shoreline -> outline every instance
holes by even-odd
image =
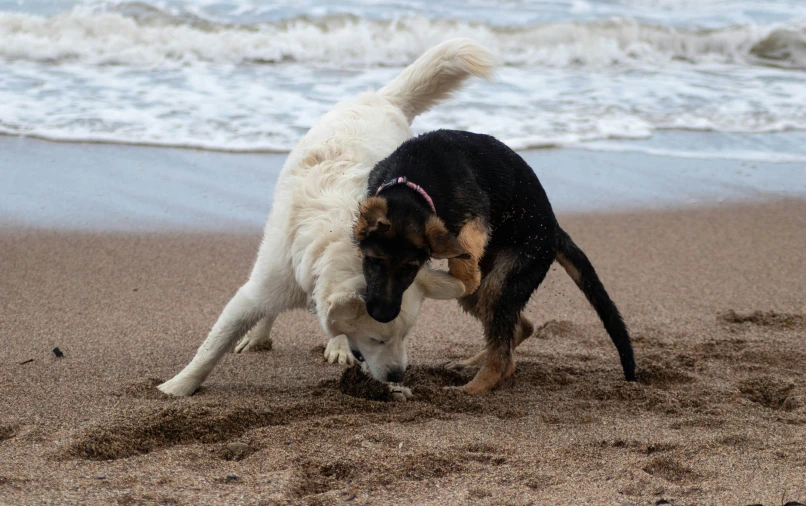
[[[112,231],[206,231],[249,230],[261,228],[271,206],[274,183],[285,159],[286,154],[251,154],[125,145],[57,143],[19,137],[0,136],[0,170],[12,177],[0,179],[0,224],[45,229]],[[637,152],[594,151],[576,148],[552,148],[519,152],[537,173],[558,215],[706,207],[718,207],[725,204],[806,198],[806,182],[802,179],[803,164],[686,158],[653,155]]]

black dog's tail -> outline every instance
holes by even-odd
[[[610,298],[598,277],[592,265],[582,250],[576,245],[565,231],[559,229],[557,259],[584,294],[597,313],[618,351],[626,380],[635,382],[635,361],[629,333],[625,324],[616,306]]]

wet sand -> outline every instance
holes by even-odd
[[[439,364],[474,353],[481,344],[479,325],[452,302],[427,302],[409,341],[413,366],[406,378],[416,397],[407,403],[383,403],[347,397],[339,389],[340,368],[322,363],[323,334],[310,313],[287,313],[276,322],[273,350],[225,358],[195,397],[184,399],[167,398],[153,388],[185,366],[232,293],[247,276],[261,235],[256,230],[237,233],[163,233],[65,232],[5,226],[0,235],[0,504],[570,504],[655,504],[662,498],[676,505],[806,502],[806,232],[806,201],[788,200],[759,204],[723,205],[718,208],[559,216],[561,223],[588,254],[633,332],[640,382],[624,383],[615,350],[581,293],[556,265],[525,311],[541,330],[518,349],[518,372],[487,397],[468,397],[440,388],[465,382],[470,374],[446,373]],[[62,349],[64,358],[54,358],[53,347]]]
[[[262,227],[271,206],[275,183],[285,159],[286,154],[239,154],[194,150],[99,144],[55,143],[33,139],[0,136],[0,173],[7,176],[0,179],[0,218],[31,227],[62,230],[147,231],[231,231]],[[706,206],[740,202],[760,202],[772,199],[806,198],[806,180],[802,163],[779,163],[659,156],[636,152],[600,152],[581,149],[544,149],[519,152],[537,173],[555,209],[559,213],[600,212]],[[719,136],[700,133],[704,143],[719,144]]]

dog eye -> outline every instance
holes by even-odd
[[[373,338],[370,338],[373,343],[379,345],[385,345],[385,341]]]

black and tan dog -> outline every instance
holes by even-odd
[[[629,381],[635,380],[635,364],[629,333],[622,318],[584,253],[559,226],[547,197],[535,173],[521,157],[493,137],[466,132],[441,130],[419,136],[404,143],[390,156],[376,165],[369,177],[369,196],[361,205],[354,232],[363,256],[363,270],[367,283],[366,306],[369,314],[380,322],[392,321],[400,311],[402,293],[411,284],[420,268],[431,258],[448,258],[450,273],[465,283],[468,295],[459,300],[462,306],[484,324],[486,350],[456,366],[483,365],[475,377],[462,388],[469,393],[484,393],[514,372],[513,349],[533,333],[533,326],[521,312],[555,260],[563,266],[596,310],[619,353],[625,377]]]

